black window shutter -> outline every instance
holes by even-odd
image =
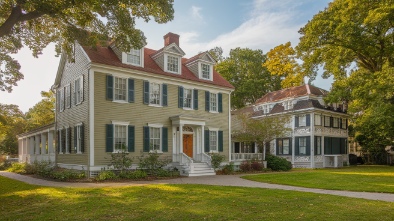
[[[218,93],[218,112],[222,113],[223,112],[222,101],[222,93]]]
[[[114,125],[112,124],[106,124],[106,152],[113,152],[113,146],[114,136],[113,138],[114,134]]]
[[[67,136],[69,148],[68,149],[68,153],[71,153],[72,146],[71,141],[71,127],[69,127],[68,129],[67,127],[68,133],[67,132],[68,136],[68,138]]]
[[[348,129],[348,120],[346,119],[345,118],[346,122],[346,128],[344,129]]]
[[[183,108],[183,97],[184,93],[183,89],[184,90],[182,86],[179,86],[178,89],[178,108]]]
[[[306,138],[306,155],[310,155],[311,153],[310,154],[311,150],[311,144],[310,146],[311,141],[309,136],[307,137]]]
[[[209,140],[209,130],[205,130],[204,139],[204,150],[205,152],[209,152],[210,151]]]
[[[135,150],[135,127],[131,125],[128,125],[128,152],[134,152]]]
[[[135,79],[128,79],[128,101],[129,103],[133,103],[134,101],[135,95],[134,80]]]
[[[330,127],[333,127],[333,117],[330,117]]]
[[[279,140],[277,137],[276,142],[276,155],[277,155],[281,154],[279,152]]]
[[[148,81],[144,81],[143,84],[143,103],[145,104],[149,104],[149,83]]]
[[[76,154],[77,150],[77,126],[75,126],[74,129],[74,148],[73,148]]]
[[[310,126],[310,114],[306,114],[306,126]]]
[[[80,87],[81,98],[80,102],[84,101],[84,75],[81,75],[81,80],[80,85],[81,83],[82,87]],[[70,90],[71,92],[71,87]],[[71,105],[71,100],[70,103]]]
[[[61,138],[62,136],[62,146],[61,144],[62,149],[61,152],[63,153],[67,152],[65,151],[66,149],[66,138],[67,140],[66,135],[66,129],[64,129],[60,132],[62,133]]]
[[[149,152],[150,150],[150,146],[149,148],[150,143],[150,139],[149,128],[148,126],[144,126],[143,129],[143,151],[145,152]]]
[[[194,110],[198,110],[198,91],[199,90],[195,89],[193,91],[193,99],[194,103],[193,104],[193,108]]]
[[[168,106],[168,88],[167,84],[162,84],[162,106]]]
[[[206,111],[210,111],[210,93],[209,91],[205,91],[205,109]]]
[[[324,154],[332,154],[331,147],[331,137],[324,137]]]
[[[340,118],[339,119],[339,128],[343,129],[342,124],[342,120],[344,119]]]
[[[289,154],[292,155],[292,138],[289,138]]]
[[[82,123],[80,131],[81,135],[80,133],[81,139],[80,149],[83,154],[84,150],[84,126]]]
[[[162,127],[162,151],[164,152],[168,152],[168,128],[166,127]]]
[[[223,131],[218,131],[218,150],[219,152],[223,152]]]
[[[107,78],[107,82],[106,86],[107,86],[106,90],[107,100],[113,100],[113,76],[109,75],[107,75],[106,78]]]
[[[299,155],[299,139],[297,136],[295,139],[295,155]]]
[[[297,115],[295,118],[295,127],[299,127],[299,118]]]
[[[56,147],[57,148],[57,152],[60,153],[60,132],[59,129],[56,133],[57,140],[55,148]]]

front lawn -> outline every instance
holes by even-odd
[[[324,169],[295,169],[291,172],[281,173],[273,173],[243,176],[242,178],[255,181],[304,187],[324,189],[357,191],[370,192],[379,192],[394,193],[394,167],[390,166],[351,166],[351,167]]]
[[[306,220],[392,220],[392,212],[394,208],[394,203],[376,201],[310,193],[267,189],[195,185],[155,185],[115,188],[59,188],[34,186],[0,176],[0,220],[293,220],[297,219]]]

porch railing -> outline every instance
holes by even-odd
[[[201,154],[197,154],[196,159],[198,161],[207,163],[210,167],[211,165],[211,160],[212,160],[211,156],[205,153],[199,153]]]
[[[231,160],[233,161],[248,160],[252,160],[254,159],[258,160],[262,160],[262,153],[231,153]]]
[[[189,166],[192,162],[193,164],[193,159],[189,157],[184,153],[178,153],[180,154],[175,154],[173,155],[174,159],[175,162],[179,162],[180,164],[187,165]]]

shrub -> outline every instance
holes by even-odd
[[[267,155],[266,157],[267,163],[267,167],[274,171],[287,171],[291,169],[292,167],[291,163],[285,159],[277,156],[271,155]]]
[[[255,171],[262,171],[263,169],[263,164],[260,162],[256,161],[252,161],[251,164],[251,169]]]
[[[85,172],[83,171],[72,170],[66,169],[62,169],[58,168],[54,170],[53,170],[51,174],[51,176],[53,179],[57,179],[63,181],[67,181],[72,180],[85,178]]]
[[[148,156],[145,157],[143,153],[139,158],[139,168],[147,170],[148,174],[153,175],[157,175],[157,171],[163,167],[167,165],[172,161],[168,159],[159,159],[159,157],[160,157],[158,153],[148,153]]]
[[[244,172],[248,172],[252,170],[251,166],[251,162],[246,160],[247,161],[243,161],[240,165],[240,170]]]
[[[11,162],[13,161],[5,160],[4,161],[0,163],[0,171],[9,169],[12,165],[13,163]]]
[[[117,177],[115,173],[113,171],[109,170],[104,170],[102,171],[97,175],[95,179],[98,181],[111,180],[116,179]]]
[[[126,170],[131,167],[133,160],[129,157],[128,156],[129,152],[128,154],[125,150],[126,149],[122,149],[122,151],[117,153],[111,153],[111,158],[110,162],[112,162],[107,166],[111,166],[116,170],[120,170],[122,171]]]
[[[231,162],[230,163],[224,166],[220,172],[223,174],[229,175],[227,174],[233,174],[235,170],[234,168],[234,164],[235,163]]]
[[[220,167],[220,166],[223,161],[224,161],[225,157],[226,156],[214,153],[212,153],[210,154],[211,158],[211,164],[215,171],[216,170]]]
[[[21,174],[25,174],[26,172],[25,167],[26,169],[26,163],[14,163],[10,164],[10,165],[7,170],[8,172],[12,172]]]
[[[51,177],[52,172],[54,169],[54,167],[50,161],[35,161],[33,164],[36,175],[37,174],[43,177],[47,177],[47,178]]]

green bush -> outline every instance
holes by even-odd
[[[129,152],[128,154],[125,150],[126,148],[125,146],[123,150],[117,153],[111,153],[111,163],[107,166],[112,166],[115,170],[119,170],[124,171],[130,168],[132,164],[133,161],[132,158],[128,157]]]
[[[8,170],[12,165],[13,164],[12,162],[8,160],[4,160],[4,161],[0,163],[0,171],[4,170]]]
[[[211,158],[211,164],[215,171],[216,170],[220,167],[220,166],[223,161],[224,161],[225,157],[226,156],[214,153],[212,153],[210,154]]]
[[[54,167],[50,161],[35,161],[33,164],[34,168],[35,166],[36,174],[37,174],[43,177],[50,178],[52,173],[54,169]]]
[[[53,170],[51,174],[51,177],[58,180],[65,181],[73,180],[85,178],[85,176],[86,176],[84,171],[71,170],[67,169],[62,169],[58,168],[54,170]]]
[[[7,171],[10,172],[12,172],[20,174],[25,174],[26,172],[25,167],[26,169],[26,163],[13,163],[8,167]]]
[[[102,171],[97,175],[95,179],[98,181],[111,180],[116,179],[117,177],[117,176],[113,171],[109,170],[104,170]]]
[[[147,176],[146,172],[141,170],[132,171],[128,170],[123,170],[125,171],[121,171],[118,176],[123,179],[131,179],[135,180],[142,179],[146,178]]]
[[[157,172],[162,168],[172,162],[170,161],[172,160],[165,158],[167,159],[162,159],[158,158],[160,157],[158,153],[151,153],[151,152],[145,157],[143,153],[139,158],[139,168],[147,170],[148,174],[152,175],[157,176]]]
[[[271,155],[267,155],[266,158],[267,163],[267,167],[271,169],[273,171],[286,171],[291,170],[292,167],[291,162],[290,162],[283,158],[277,156]]]
[[[235,170],[234,165],[233,161],[232,163],[231,161],[230,163],[224,166],[220,172],[221,174],[230,175],[228,174],[233,174]]]

